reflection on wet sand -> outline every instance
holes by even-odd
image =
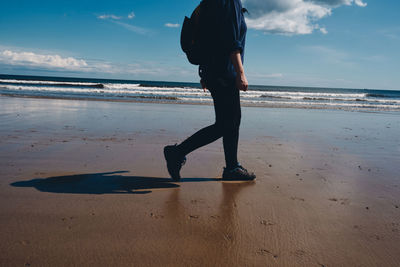
[[[256,183],[253,181],[251,182],[242,182],[236,183],[222,182],[222,199],[219,208],[219,212],[220,216],[218,227],[220,232],[223,236],[222,245],[227,249],[227,253],[234,264],[235,263],[239,263],[241,255],[242,255],[241,250],[241,240],[247,240],[240,237],[247,232],[241,230],[241,226],[240,213],[238,207],[237,202],[240,201],[238,197],[240,192],[247,187],[254,185]]]
[[[207,205],[207,208],[196,208],[194,204],[195,200],[190,200],[184,196],[184,192],[181,188],[177,188],[170,191],[167,201],[165,203],[165,215],[167,226],[174,233],[170,238],[179,239],[178,243],[171,240],[171,244],[181,244],[175,249],[184,250],[186,255],[192,255],[208,261],[205,262],[215,261],[214,264],[221,265],[226,265],[229,263],[236,264],[240,261],[242,244],[241,240],[246,240],[241,237],[248,232],[243,230],[237,203],[240,201],[240,192],[245,189],[255,184],[255,182],[220,182],[222,191],[220,196],[216,196],[216,201],[220,200],[219,206],[215,205],[216,211],[206,204],[213,200],[201,200],[199,205]]]

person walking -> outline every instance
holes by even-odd
[[[222,179],[233,180],[253,180],[256,178],[255,174],[248,171],[239,164],[237,157],[239,134],[239,130],[241,118],[240,95],[240,90],[247,91],[248,87],[248,82],[244,71],[243,64],[247,26],[244,18],[244,14],[247,10],[242,7],[241,0],[215,0],[207,7],[213,10],[206,14],[215,14],[213,18],[206,18],[211,25],[207,25],[209,37],[207,41],[207,58],[206,63],[200,65],[199,70],[200,82],[204,90],[208,88],[213,99],[216,120],[215,123],[200,130],[179,144],[164,146],[164,154],[167,164],[168,171],[173,180],[177,181],[181,180],[180,171],[186,160],[186,155],[199,148],[213,142],[222,137],[225,157],[226,166],[223,170]]]

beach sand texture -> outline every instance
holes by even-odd
[[[400,266],[400,122],[398,114],[299,109],[243,108],[239,155],[242,165],[258,174],[255,182],[223,182],[219,180],[224,163],[222,142],[218,141],[190,155],[182,171],[183,181],[176,183],[169,179],[162,153],[163,146],[179,142],[195,131],[213,122],[214,115],[212,106],[104,102],[0,97],[0,266],[324,266]]]

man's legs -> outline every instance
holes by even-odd
[[[177,148],[180,154],[184,156],[201,147],[215,141],[221,137],[223,137],[223,142],[226,164],[227,168],[232,168],[238,165],[237,157],[239,130],[241,117],[240,100],[240,95],[233,82],[223,86],[221,83],[216,81],[210,84],[210,91],[213,97],[216,120],[214,124],[200,130],[181,143]]]
[[[219,91],[215,91],[213,97],[215,102],[217,102],[217,105],[215,105],[216,113],[216,124],[222,133],[225,158],[226,164],[226,168],[229,169],[236,167],[238,164],[237,156],[239,136],[239,130],[241,118],[240,95],[239,91],[236,87],[233,81],[227,86],[219,87]]]
[[[239,164],[237,158],[239,131],[241,117],[240,98],[240,94],[233,81],[228,87],[219,83],[208,85],[213,98],[216,118],[215,123],[200,130],[188,138],[179,145],[175,146],[166,146],[164,149],[164,154],[167,161],[168,170],[171,176],[175,180],[179,180],[180,176],[179,172],[186,159],[186,155],[198,148],[213,142],[222,136],[225,156],[226,166],[223,172],[222,178],[229,180],[253,180],[257,177],[252,173],[250,173]]]

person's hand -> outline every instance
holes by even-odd
[[[247,91],[248,89],[248,82],[246,77],[244,73],[243,73],[236,75],[236,85],[239,90],[243,91]]]
[[[205,93],[207,89],[207,88],[205,83],[203,79],[202,80],[201,78],[200,83],[204,91]]]

